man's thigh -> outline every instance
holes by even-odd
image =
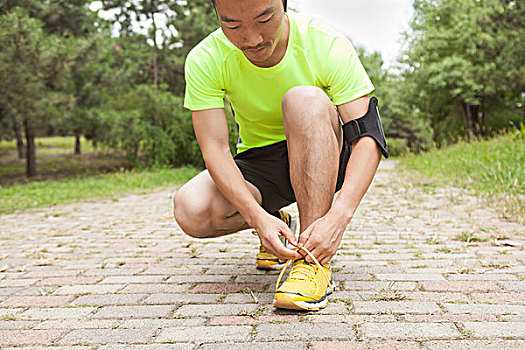
[[[213,214],[227,217],[232,215],[237,212],[236,208],[223,196],[208,171],[204,170],[190,180],[179,189],[175,195],[179,200],[179,205],[186,207],[191,211],[197,213],[205,211],[209,214]],[[261,203],[261,196],[257,188],[249,182],[245,181],[250,191],[259,204]]]

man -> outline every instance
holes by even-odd
[[[288,278],[277,290],[274,300],[275,307],[308,310],[317,310],[326,306],[327,296],[331,291],[329,262],[338,249],[344,231],[373,178],[382,154],[388,156],[374,98],[367,97],[374,88],[348,39],[321,23],[286,13],[281,0],[214,0],[214,4],[221,28],[212,33],[193,49],[187,57],[185,107],[191,109],[196,136],[208,169],[181,187],[174,197],[174,216],[186,234],[199,238],[217,237],[249,228],[255,229],[262,245],[257,261],[259,268],[281,268],[285,259],[294,261]],[[231,103],[239,129],[238,153],[233,159],[228,146],[228,130],[224,107],[225,95]],[[293,222],[288,214],[278,209],[297,201],[301,232],[298,242],[291,228]],[[279,237],[284,237],[293,247],[287,248]],[[334,193],[340,189],[340,193],[333,203]]]

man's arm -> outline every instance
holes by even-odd
[[[298,258],[299,254],[284,247],[278,237],[278,233],[284,234],[290,242],[295,243],[295,237],[286,224],[277,218],[267,213],[258,203],[248,188],[242,174],[236,165],[229,148],[227,119],[223,109],[208,109],[210,110],[196,111],[192,112],[193,123],[197,140],[201,149],[208,171],[222,195],[233,205],[252,228],[256,229],[263,245],[268,251],[281,258]]]
[[[344,230],[350,222],[360,202],[367,190],[375,174],[381,158],[381,151],[373,138],[369,137],[362,137],[353,142],[351,155],[347,167],[344,182],[339,194],[331,208],[326,215],[312,223],[301,235],[305,235],[306,240],[301,239],[305,247],[309,249],[322,265],[327,263],[335,254],[340,244]],[[368,96],[337,106],[343,123],[359,118],[367,113],[370,99]],[[306,255],[306,260],[311,262],[310,258]]]
[[[381,157],[381,150],[373,138],[365,136],[354,141],[352,145],[352,151],[346,170],[345,181],[337,198],[333,205],[331,210],[338,214],[341,219],[346,221],[346,226],[350,222],[360,202],[372,181],[380,161]],[[338,106],[338,108],[343,124],[367,114],[370,99],[367,95],[354,101]]]

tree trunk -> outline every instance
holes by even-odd
[[[36,163],[35,140],[35,136],[33,127],[29,118],[25,118],[24,123],[26,138],[27,151],[26,158],[26,173],[27,177],[31,177],[36,175]]]
[[[13,115],[12,114],[13,127],[17,143],[17,145],[18,155],[19,159],[23,159],[25,157],[23,137],[20,123],[18,119]]]
[[[156,35],[157,29],[157,25],[154,17],[155,13],[156,12],[151,12],[151,16],[153,28],[153,44],[154,48],[153,55],[152,63],[153,69],[153,85],[156,87],[158,84],[158,48]]]
[[[472,118],[472,114],[470,109],[470,105],[469,105],[461,100],[459,96],[456,96],[456,100],[457,104],[460,109],[463,119],[465,127],[467,132],[467,136],[469,141],[473,141],[474,139],[474,130]]]
[[[74,154],[76,155],[80,155],[81,153],[81,143],[80,141],[81,135],[80,131],[76,130],[75,131],[75,150]]]

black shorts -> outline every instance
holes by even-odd
[[[272,213],[283,207],[296,202],[295,194],[290,181],[289,161],[286,140],[267,146],[249,149],[236,155],[234,159],[246,181],[252,183],[260,192],[262,196],[262,207],[268,212]],[[343,183],[347,165],[350,155],[350,148],[345,141],[340,155],[338,177],[336,187],[336,192],[340,189]]]

